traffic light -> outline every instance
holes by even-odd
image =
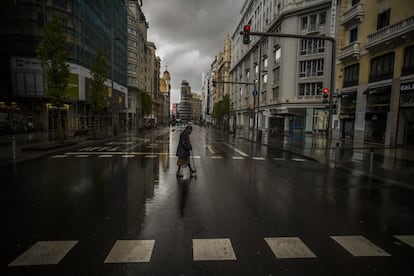
[[[243,29],[243,43],[245,44],[249,44],[251,43],[250,32],[250,25],[245,25]]]
[[[328,88],[324,88],[323,91],[323,102],[324,104],[328,104],[329,102],[329,98],[328,100],[329,96],[329,90]]]
[[[337,114],[337,109],[338,107],[336,103],[335,103],[333,104],[332,105],[332,114]]]

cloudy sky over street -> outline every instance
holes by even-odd
[[[148,40],[154,42],[157,48],[156,54],[161,58],[161,73],[164,72],[167,65],[172,79],[172,97],[171,102],[175,103],[180,101],[180,96],[179,94],[182,80],[187,80],[190,84],[192,92],[201,93],[202,77],[202,73],[208,71],[215,57],[219,51],[223,51],[224,47],[224,40],[228,32],[231,37],[241,18],[240,11],[245,0],[144,0],[142,8],[149,24],[148,35]]]

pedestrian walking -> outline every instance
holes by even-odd
[[[176,156],[178,157],[177,164],[178,168],[176,174],[177,177],[184,177],[181,173],[181,167],[186,166],[190,169],[190,174],[192,175],[197,171],[191,167],[190,161],[190,157],[192,148],[190,139],[190,135],[192,131],[192,127],[191,126],[187,126],[184,130],[180,135],[180,136],[177,148]]]

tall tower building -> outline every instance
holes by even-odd
[[[179,113],[180,119],[185,120],[183,121],[189,122],[192,118],[192,99],[191,88],[189,84],[186,80],[183,80],[181,84],[181,100],[179,106]]]

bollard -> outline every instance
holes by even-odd
[[[335,158],[335,168],[338,162],[338,155],[339,143],[336,143],[336,147]]]
[[[370,156],[370,168],[369,170],[371,174],[373,170],[373,164],[374,154],[373,149],[371,149]]]
[[[12,138],[12,159],[15,160],[16,160],[16,143],[14,135]]]

